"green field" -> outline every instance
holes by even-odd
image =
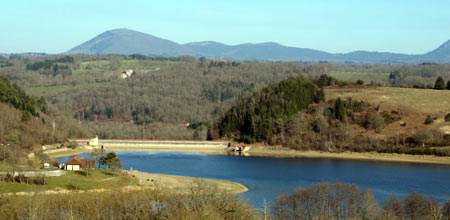
[[[80,65],[80,69],[109,69],[111,64],[111,62],[107,60],[100,60],[98,61],[91,61],[81,62]]]
[[[76,88],[87,89],[104,84],[107,84],[105,83],[89,83],[75,86],[71,85],[57,85],[53,86],[35,87],[27,88],[25,89],[26,93],[37,97],[53,94],[64,92],[64,91]]]
[[[42,87],[38,87],[26,88],[25,90],[27,94],[30,94],[36,96],[41,96],[53,93],[58,93],[71,88],[74,87],[71,85],[58,85],[54,86]]]
[[[141,60],[124,60],[121,65],[119,69],[122,71],[130,69],[137,70],[153,70],[155,69],[165,67],[173,64],[176,62],[166,61],[161,61]]]
[[[355,81],[359,79],[367,81],[366,83],[369,83],[369,80],[375,80],[379,78],[382,79],[382,78],[386,78],[389,74],[390,73],[382,73],[378,74],[367,72],[354,72],[336,71],[332,71],[330,74],[330,75],[338,80],[355,82]]]
[[[76,76],[91,73],[102,72],[109,71],[111,68],[111,62],[107,60],[100,60],[98,61],[91,61],[81,62],[80,65],[79,69],[73,70],[71,75]]]
[[[79,171],[71,172],[69,171],[61,176],[57,177],[49,177],[45,178],[46,184],[45,186],[21,183],[10,183],[0,182],[0,193],[19,192],[30,192],[46,190],[59,190],[63,189],[70,190],[77,190],[106,189],[115,189],[130,185],[137,185],[137,181],[124,174],[115,171],[100,169],[95,169],[89,171],[87,176],[85,171]]]
[[[12,166],[10,163],[4,162],[0,162],[0,172],[12,172],[13,167]],[[31,168],[28,166],[24,166],[18,165],[14,167],[15,171],[27,171],[36,170],[35,168]],[[23,163],[25,162],[23,161],[22,161]]]

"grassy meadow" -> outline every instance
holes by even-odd
[[[378,104],[385,106],[403,108],[422,113],[431,114],[445,114],[450,113],[450,90],[444,90],[420,89],[409,88],[387,87],[369,87],[367,88],[330,88],[325,90],[327,99],[333,99],[338,97],[345,98],[351,97],[358,100],[363,100],[373,104]]]
[[[130,185],[137,185],[137,180],[119,172],[101,169],[92,169],[94,170],[84,171],[67,172],[61,176],[57,177],[45,177],[45,185],[41,185],[18,183],[0,182],[0,193],[33,192],[47,190],[81,190],[104,189],[116,189]]]

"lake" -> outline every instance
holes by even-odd
[[[326,181],[337,181],[356,184],[363,190],[368,189],[372,190],[377,200],[381,201],[390,196],[394,196],[403,199],[411,192],[416,191],[428,196],[432,196],[440,201],[446,201],[450,195],[450,166],[446,165],[361,161],[353,160],[298,158],[241,157],[221,155],[207,155],[195,153],[175,152],[155,152],[144,151],[140,152],[116,152],[122,163],[124,169],[135,169],[146,172],[218,179],[231,181],[240,183],[246,186],[250,191],[240,194],[257,208],[261,207],[264,199],[272,203],[278,195],[291,192],[298,187],[305,187],[315,183]],[[61,162],[65,162],[70,156],[56,159]],[[89,154],[82,154],[81,157],[85,157]]]

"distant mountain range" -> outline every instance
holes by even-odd
[[[198,42],[183,44],[179,44],[169,40],[163,39],[147,34],[127,29],[114,29],[103,33],[84,43],[66,52],[68,54],[124,54],[122,55],[136,54],[160,56],[171,56],[190,55],[199,57],[204,56],[208,58],[238,60],[263,60],[286,61],[319,61],[342,62],[371,63],[385,63],[400,64],[432,62],[433,63],[450,63],[450,41],[448,41],[436,49],[425,54],[413,55],[401,54],[385,52],[378,52],[358,51],[347,53],[330,53],[313,49],[290,47],[271,42],[252,44],[226,45],[218,42],[210,41]]]

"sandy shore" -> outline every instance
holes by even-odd
[[[49,155],[50,158],[54,158],[70,156],[76,155],[89,152],[93,150],[94,149],[93,147],[85,146],[81,146],[74,149],[66,148],[52,150],[48,150],[44,152],[45,154]],[[29,158],[35,156],[33,155],[28,155]]]
[[[398,154],[393,154],[370,152],[365,152],[361,153],[355,152],[346,152],[338,153],[318,151],[300,151],[285,149],[274,149],[269,147],[255,146],[248,152],[248,156],[272,157],[279,158],[324,158],[335,159],[358,160],[378,161],[393,162],[418,163],[439,164],[450,165],[450,157],[442,157],[427,155],[420,155]]]
[[[208,189],[217,192],[236,194],[242,193],[248,191],[246,187],[241,184],[233,182],[228,181],[211,179],[203,178],[197,178],[191,177],[170,175],[149,173],[138,171],[125,171],[129,174],[136,177],[138,180],[140,185],[149,186],[155,189],[164,190],[169,190],[177,192],[188,192],[195,189]]]
[[[285,148],[279,149],[275,149],[274,147],[262,145],[254,145],[246,154],[246,156],[251,156],[283,158],[303,157],[306,158],[324,158],[341,159],[364,160],[376,161],[399,162],[419,163],[440,164],[450,165],[450,157],[442,157],[427,155],[392,154],[371,152],[360,153],[354,152],[346,152],[340,153],[316,151],[302,151],[290,150]],[[226,151],[222,149],[217,149],[206,147],[203,145],[191,145],[182,147],[178,146],[143,146],[121,145],[123,146],[105,147],[106,150],[119,151],[155,151],[166,152],[170,151],[187,152],[216,155],[227,155]],[[94,148],[86,146],[73,149],[61,149],[53,152],[49,151],[45,152],[52,158],[75,155],[88,152]]]

